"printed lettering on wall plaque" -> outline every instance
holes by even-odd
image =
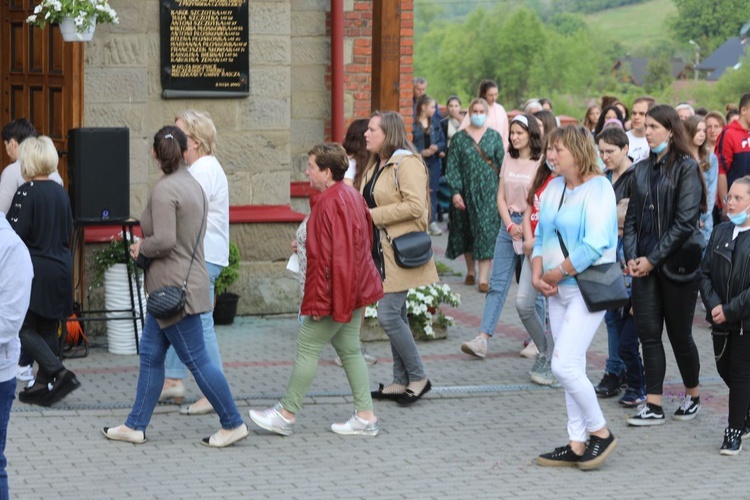
[[[248,12],[248,0],[161,0],[160,18],[162,98],[203,97],[207,98],[240,97],[249,95]]]

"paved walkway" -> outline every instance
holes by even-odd
[[[84,386],[50,410],[14,403],[6,450],[12,498],[142,498],[275,498],[308,499],[351,498],[413,499],[502,498],[631,498],[644,495],[660,498],[748,498],[746,483],[750,449],[733,458],[718,455],[726,419],[727,391],[716,373],[707,329],[697,308],[694,333],[701,355],[703,409],[693,422],[669,421],[659,428],[629,428],[624,420],[630,412],[617,406],[616,399],[602,400],[603,411],[621,444],[601,470],[586,473],[573,469],[552,469],[535,466],[534,456],[566,443],[564,396],[561,389],[541,388],[530,383],[526,373],[532,361],[518,357],[525,335],[511,300],[503,312],[500,327],[486,360],[476,360],[460,353],[459,343],[476,335],[485,301],[475,288],[462,286],[463,277],[449,277],[444,280],[462,295],[463,304],[452,314],[458,319],[447,340],[418,343],[435,390],[414,406],[405,409],[384,401],[375,403],[382,430],[377,438],[340,437],[328,431],[331,422],[347,420],[353,408],[344,371],[333,363],[334,350],[327,347],[293,436],[284,438],[258,429],[247,417],[247,409],[271,406],[284,390],[291,370],[298,324],[295,317],[239,318],[233,326],[217,328],[227,378],[240,408],[251,428],[251,437],[233,447],[217,451],[198,444],[219,428],[217,416],[182,417],[174,405],[158,406],[147,433],[150,442],[140,446],[106,441],[99,429],[123,423],[134,397],[138,357],[110,355],[103,346],[93,348],[88,358],[67,361]],[[390,382],[391,364],[389,343],[377,342],[366,346],[380,361],[371,368],[371,386]],[[606,356],[606,333],[602,325],[589,354],[589,377],[598,382]],[[673,412],[680,392],[679,376],[670,351],[664,410]],[[188,398],[198,399],[198,388],[190,376],[187,382]],[[446,244],[446,236],[434,239],[439,255]],[[451,267],[464,273],[462,262],[452,262]]]

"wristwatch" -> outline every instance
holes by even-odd
[[[566,278],[570,276],[570,274],[564,270],[564,269],[561,263],[558,267],[559,270],[561,271],[563,278]]]

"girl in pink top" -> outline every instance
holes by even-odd
[[[485,100],[489,106],[486,122],[487,126],[497,131],[502,138],[505,151],[508,151],[509,144],[508,117],[504,107],[497,102],[499,92],[497,84],[494,81],[486,79],[481,82],[479,88],[479,97]],[[461,122],[460,130],[467,128],[470,123],[470,117],[468,113]]]

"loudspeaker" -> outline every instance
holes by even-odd
[[[74,220],[81,222],[120,222],[130,218],[130,190],[129,167],[130,152],[128,128],[77,128],[68,130],[68,140],[71,204]]]

